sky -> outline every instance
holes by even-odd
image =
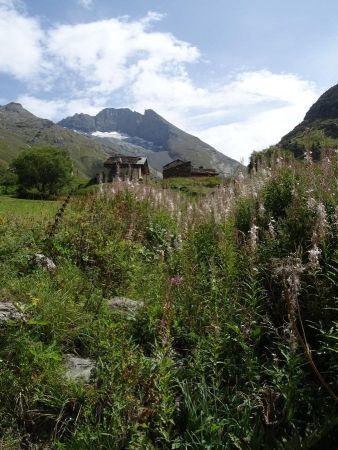
[[[0,0],[0,105],[15,100],[37,116],[57,121],[75,113],[95,114],[106,107],[128,107],[141,113],[146,109],[152,109],[177,126],[197,136],[234,159],[247,161],[252,151],[265,148],[275,143],[302,120],[306,112],[322,92],[338,82],[338,29],[336,22],[338,15],[338,1],[328,0],[323,5],[313,0],[49,0]]]

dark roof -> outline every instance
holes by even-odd
[[[190,163],[191,165],[190,161],[186,161],[178,159],[175,160],[170,162],[163,166],[163,169],[165,169],[169,168],[173,166],[177,166],[183,164]]]
[[[197,175],[203,175],[201,174],[210,175],[216,175],[220,174],[215,169],[211,168],[205,168],[201,166],[199,167],[191,166],[191,176],[192,175],[196,174]],[[191,165],[191,161],[186,161],[178,159],[172,161],[164,166],[163,167],[163,171],[164,171],[173,167],[178,167],[185,164],[189,164]]]
[[[116,164],[117,163],[122,164],[141,165],[139,166],[147,165],[147,158],[145,157],[137,156],[133,156],[115,155],[117,156],[112,156],[107,159],[103,165],[108,166]]]

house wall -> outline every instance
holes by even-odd
[[[211,177],[218,176],[218,172],[215,171],[210,169],[193,169],[191,173],[191,176],[196,177],[204,177],[208,176]]]
[[[120,164],[119,170],[117,170],[117,165],[115,164],[110,167],[108,174],[107,179],[108,182],[112,181],[117,177],[118,177],[122,180],[140,180],[140,174],[142,178],[146,177],[145,170],[143,166],[137,165],[130,165]]]
[[[182,162],[176,165],[171,165],[168,167],[163,169],[163,178],[178,177],[187,177],[191,176],[192,167],[191,162]]]

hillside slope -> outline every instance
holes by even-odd
[[[107,154],[102,146],[86,136],[80,134],[70,130],[65,129],[48,120],[39,118],[32,114],[17,103],[11,103],[0,107],[0,159],[8,163],[12,160],[22,151],[34,145],[53,145],[65,148],[69,153],[74,163],[78,175],[90,177],[97,172],[106,158]]]
[[[312,150],[314,158],[319,158],[322,149],[334,148],[338,148],[338,84],[323,93],[319,98],[311,107],[305,116],[304,120],[290,132],[282,138],[279,144],[282,148],[286,148],[292,151],[296,157],[300,157],[304,155],[306,148]]]

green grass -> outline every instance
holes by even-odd
[[[14,159],[24,150],[30,147],[25,143],[23,139],[16,134],[12,132],[8,131],[2,129],[0,133],[0,160],[10,163]]]
[[[176,177],[165,179],[160,183],[164,189],[170,189],[177,190],[183,193],[190,195],[200,195],[207,194],[213,191],[223,183],[222,179],[218,176],[214,177]]]
[[[14,197],[8,196],[0,196],[0,216],[10,218],[14,216],[23,218],[32,217],[38,221],[52,218],[56,213],[58,208],[61,203],[60,201],[46,201],[42,200],[20,199]]]

